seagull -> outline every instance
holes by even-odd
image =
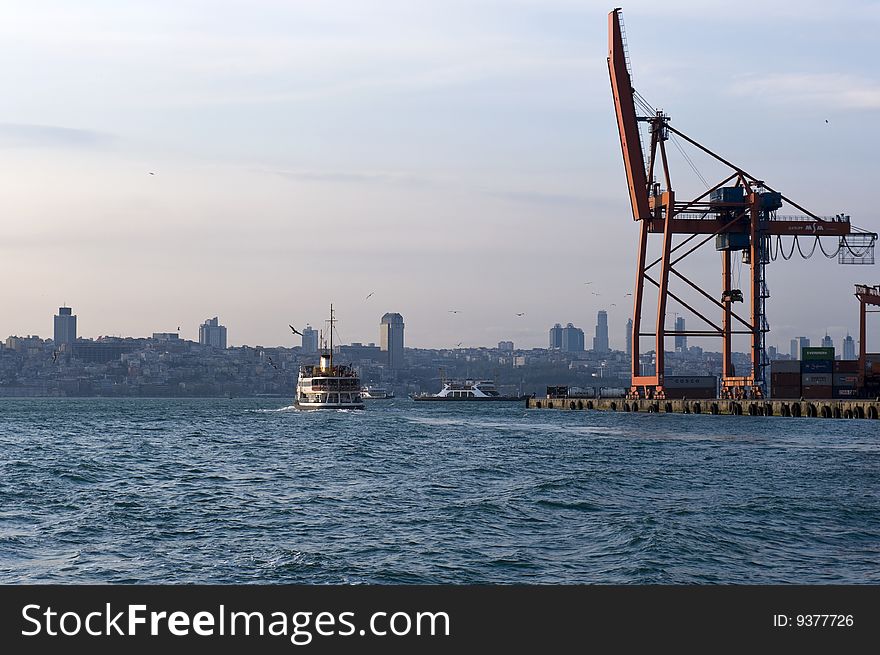
[[[632,296],[632,293],[626,293],[624,297],[628,296]]]
[[[519,312],[521,313],[516,313],[516,316],[520,317],[525,315],[525,312]]]
[[[453,313],[456,314],[460,312],[460,310],[448,310],[449,313]]]
[[[271,357],[268,357],[267,359],[269,364],[274,368],[277,370],[278,368],[272,361]]]
[[[592,281],[588,281],[583,283],[586,285],[592,284]]]
[[[368,300],[373,294],[374,296],[374,292],[370,292],[366,297],[365,300]]]
[[[461,346],[463,342],[458,342],[460,343],[456,344],[456,348],[460,347]]]
[[[53,351],[52,357],[53,363],[56,362],[58,353],[56,352],[58,351]]]
[[[148,174],[152,176],[156,175],[155,174],[154,172],[149,172]]]
[[[596,292],[592,292],[592,295],[596,295],[597,296],[601,295],[600,293]]]
[[[616,306],[616,303],[611,303],[610,307],[611,306]]]
[[[180,331],[181,329],[181,328],[179,325],[177,328],[178,333]]]
[[[827,124],[829,123],[828,119],[825,119],[825,123]]]
[[[301,332],[300,332],[291,325],[289,325],[289,326],[293,333],[298,335],[303,336]]]

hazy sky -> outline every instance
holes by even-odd
[[[621,348],[633,284],[637,228],[631,217],[606,66],[608,5],[586,0],[268,0],[7,2],[0,4],[0,158],[2,222],[0,245],[0,334],[52,334],[52,316],[63,302],[73,307],[81,336],[142,335],[181,328],[183,338],[197,338],[198,324],[216,314],[228,328],[230,344],[294,345],[287,323],[319,325],[334,302],[343,341],[378,341],[378,319],[389,310],[405,316],[407,346],[492,345],[505,338],[523,347],[545,346],[550,325],[572,321],[592,337],[597,309],[608,309],[612,346]],[[859,227],[880,231],[876,197],[880,76],[876,67],[880,2],[668,2],[632,2],[623,6],[636,87],[653,105],[667,110],[676,126],[821,215],[848,212]],[[855,267],[815,258],[769,265],[769,343],[786,347],[792,336],[858,332],[854,282],[880,282],[876,267]],[[719,289],[720,257],[709,251],[686,270]],[[672,161],[679,195],[701,190],[697,176],[679,159]],[[704,160],[691,155],[707,179],[719,172]]]

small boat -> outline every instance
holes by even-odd
[[[299,409],[364,409],[359,375],[355,369],[348,365],[333,364],[333,331],[335,319],[332,303],[330,309],[330,332],[329,344],[321,339],[320,359],[318,365],[301,365],[299,372],[293,406]]]
[[[520,401],[526,399],[526,395],[503,395],[498,392],[493,381],[487,380],[468,380],[464,381],[444,381],[441,391],[436,394],[411,394],[411,398],[416,401]]]
[[[369,385],[363,387],[361,391],[362,398],[367,399],[393,399],[394,395],[393,391],[390,391],[383,387]]]

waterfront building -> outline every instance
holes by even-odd
[[[549,331],[549,349],[562,349],[562,337],[563,329],[560,323],[556,323]]]
[[[801,349],[811,346],[809,338],[801,336],[791,340],[790,349],[791,359],[801,359]]]
[[[393,370],[398,370],[404,368],[404,330],[405,326],[403,318],[400,313],[387,313],[382,316],[380,324],[380,345],[381,351],[387,353],[387,366]]]
[[[511,341],[500,341],[498,344],[498,350],[508,352],[512,352],[514,349],[514,343]]]
[[[855,360],[856,358],[855,341],[848,333],[843,341],[843,349],[842,360]]]
[[[597,316],[597,324],[595,330],[595,335],[593,341],[593,350],[597,353],[606,353],[610,351],[609,346],[607,312],[604,310],[599,310]]]
[[[674,347],[676,352],[683,353],[687,353],[687,335],[676,335],[674,338]],[[681,332],[685,331],[685,317],[677,317],[675,321],[675,332]]]
[[[65,345],[70,346],[74,344],[76,340],[76,327],[77,319],[76,315],[72,315],[72,309],[68,307],[64,306],[59,308],[58,314],[54,316],[54,344],[58,347]]]
[[[219,324],[219,320],[217,316],[206,320],[199,328],[199,343],[216,348],[223,349],[227,348],[227,330],[225,326]]]
[[[308,324],[301,332],[302,338],[301,342],[302,354],[307,355],[314,355],[318,353],[319,343],[318,344],[319,338],[318,331],[314,329]]]
[[[633,323],[632,319],[628,319],[626,324],[625,345],[625,351],[627,355],[632,355],[632,341]]]
[[[585,344],[584,333],[582,329],[575,327],[572,323],[568,323],[565,328],[562,328],[562,340],[561,349],[565,352],[583,352],[585,349]]]

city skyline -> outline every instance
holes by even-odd
[[[599,310],[592,335],[568,322],[564,328],[558,321],[550,329],[550,348],[571,352],[595,350],[597,335],[604,344],[607,339],[609,350],[630,353],[628,336],[631,329],[631,319],[627,320],[619,344],[610,338],[613,326],[607,324],[607,311]],[[317,352],[319,331],[306,322],[300,333],[291,333],[288,325],[289,342],[267,343],[227,343],[227,327],[219,323],[218,316],[203,320],[195,328],[196,335],[188,340],[218,347],[253,346],[270,347],[291,347],[298,341],[306,352]],[[63,334],[62,342],[78,339],[94,340],[103,337],[128,338],[145,338],[149,334],[176,335],[186,340],[187,331],[180,325],[177,330],[164,331],[149,330],[125,334],[104,333],[85,335],[78,329],[78,316],[72,314],[74,308],[63,304],[58,309],[58,313],[53,318],[51,336],[41,336],[40,331],[26,331],[19,333],[9,333],[6,337],[38,337],[42,339],[51,339],[60,345],[58,335]],[[380,343],[389,336],[385,333],[386,321],[399,321],[399,334],[393,338],[398,349],[403,347],[403,318],[400,313],[386,312],[379,321],[380,332],[378,342],[369,337],[355,337],[341,342],[349,344],[367,344]],[[814,341],[819,342],[829,339],[837,354],[843,354],[846,348],[857,348],[858,339],[852,336],[848,330],[834,337],[827,329]],[[767,347],[796,359],[794,352],[811,345],[811,337],[798,336],[791,338],[789,347],[782,347],[768,341]],[[417,345],[412,347],[429,349],[458,348],[492,348],[491,343],[476,343],[465,345],[460,342],[456,344]],[[675,345],[666,352],[680,351],[683,344],[687,350],[687,338],[681,343],[679,337],[668,337]],[[516,350],[525,350],[546,348],[546,332],[544,345],[517,345]],[[684,318],[677,316],[672,327],[677,330],[684,328]],[[880,338],[873,348],[869,347],[867,352],[880,352]],[[502,343],[516,343],[511,339],[502,339],[498,344],[499,349]],[[577,333],[577,337],[566,338],[566,332]],[[718,352],[714,348],[701,347],[708,352]],[[554,346],[554,332],[558,329],[558,333]],[[593,344],[592,348],[585,347],[588,342]],[[570,339],[574,345],[573,349],[569,344]],[[314,346],[306,347],[307,341]],[[408,340],[412,333],[407,332]]]
[[[590,326],[599,308],[608,311],[610,346],[623,350],[622,328],[632,311],[636,229],[631,219],[606,67],[607,6],[564,0],[419,4],[419,12],[399,1],[377,0],[368,12],[358,3],[338,0],[320,4],[253,2],[246,13],[224,3],[196,24],[190,3],[54,3],[52,22],[43,21],[45,9],[10,1],[1,11],[7,57],[23,64],[2,73],[8,91],[0,118],[0,141],[9,184],[4,190],[5,228],[0,274],[7,282],[0,293],[0,333],[25,334],[41,324],[45,306],[70,301],[79,311],[81,335],[126,334],[194,325],[217,313],[235,330],[230,343],[288,343],[288,326],[323,316],[331,299],[339,308],[343,337],[371,341],[377,314],[393,309],[407,317],[412,345],[490,344],[509,339],[527,348],[545,342],[548,316]],[[643,0],[624,6],[636,87],[677,125],[822,216],[846,211],[857,225],[874,230],[872,191],[862,180],[874,157],[863,127],[880,112],[880,80],[870,61],[880,14],[874,4],[748,3],[732,14],[724,3],[670,2],[661,7]],[[775,262],[768,267],[768,344],[782,347],[793,335],[857,333],[858,309],[851,287],[880,277],[874,270],[814,260]],[[321,269],[321,289],[295,285]],[[699,188],[697,179],[676,180],[682,193]],[[718,261],[706,259],[704,273],[715,277]],[[691,339],[695,345],[717,348],[710,340]],[[792,36],[777,38],[782,23]]]

